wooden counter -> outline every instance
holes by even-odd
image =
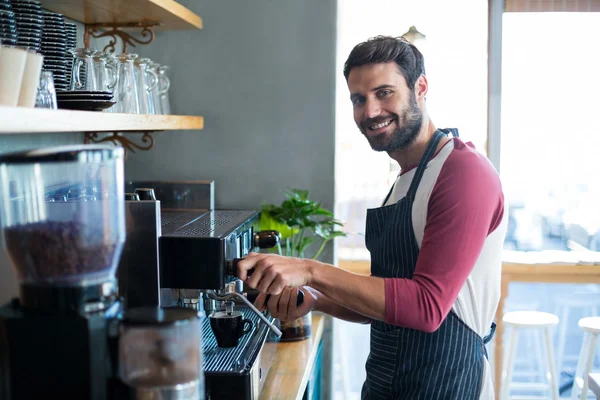
[[[301,400],[303,396],[314,365],[317,352],[324,328],[324,317],[313,313],[312,320],[312,335],[309,339],[293,342],[265,343],[261,357],[261,363],[264,370],[268,368],[268,373],[259,398],[263,400]]]

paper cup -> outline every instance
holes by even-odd
[[[0,105],[9,106],[16,106],[18,103],[20,92],[21,84],[27,56],[27,51],[16,47],[3,46],[1,51],[2,56],[0,58]]]
[[[18,102],[18,106],[34,108],[35,104],[37,90],[39,83],[43,60],[43,56],[33,51],[28,51],[25,64]]]

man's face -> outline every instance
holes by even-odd
[[[414,88],[408,88],[405,79],[400,73],[395,62],[368,64],[351,69],[348,79],[348,85],[354,110],[354,118],[357,125],[369,142],[373,150],[389,152],[406,148],[412,144],[419,133],[422,123],[423,115],[417,103]]]

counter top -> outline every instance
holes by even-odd
[[[293,342],[265,343],[261,357],[261,362],[264,370],[268,368],[268,373],[259,398],[263,400],[301,400],[305,390],[314,365],[319,343],[321,340],[324,328],[324,316],[312,314],[312,337],[304,340]]]

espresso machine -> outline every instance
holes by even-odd
[[[126,219],[124,195],[123,149],[93,145],[52,148],[0,155],[0,223],[3,244],[19,282],[19,296],[0,308],[0,398],[9,400],[41,398],[106,400],[143,399],[189,399],[200,400],[204,398],[200,321],[196,311],[183,308],[163,309],[152,305],[124,310],[115,274],[126,239]]]
[[[270,330],[275,341],[281,335],[272,318],[257,310],[247,298],[243,283],[236,278],[235,261],[254,250],[273,247],[278,244],[279,234],[275,231],[259,231],[259,215],[258,211],[242,210],[214,210],[213,181],[176,182],[170,181],[136,181],[127,183],[127,192],[141,194],[126,203],[127,209],[140,210],[143,203],[160,203],[160,220],[150,226],[160,226],[160,233],[154,238],[148,237],[145,246],[127,250],[136,253],[142,247],[146,255],[158,253],[159,280],[146,276],[147,281],[138,285],[154,292],[158,289],[160,293],[158,304],[164,308],[174,307],[192,309],[205,316],[220,310],[231,312],[234,307],[254,323],[251,333],[244,336],[235,348],[222,348],[218,347],[207,317],[202,322],[203,367],[206,398],[212,400],[231,399],[250,400],[258,398],[267,371],[262,369],[260,362],[261,352]],[[133,261],[142,256],[132,254],[128,262],[120,262],[119,276],[128,274],[128,270],[139,268]],[[148,224],[145,229],[134,225],[128,226],[128,232],[147,231]],[[123,294],[126,300],[132,291],[124,289]],[[145,267],[146,271],[155,270],[153,265]]]

